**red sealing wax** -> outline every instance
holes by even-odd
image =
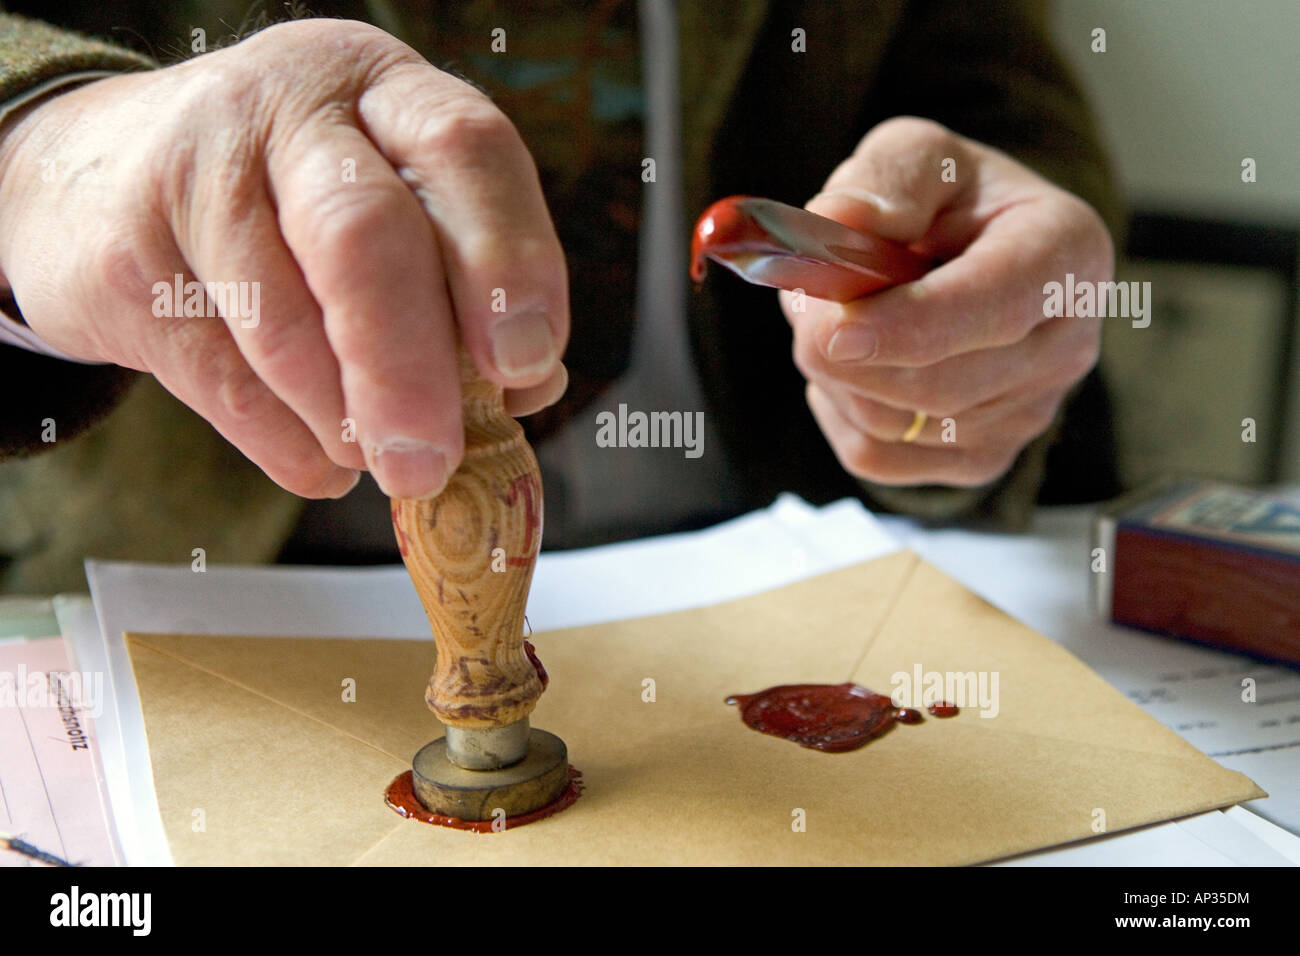
[[[875,693],[853,682],[836,685],[818,684],[779,685],[754,694],[730,696],[725,703],[738,706],[744,723],[756,731],[789,740],[804,747],[830,752],[842,752],[858,748],[885,732],[896,722],[912,724],[924,719],[918,710],[898,708],[890,697]]]
[[[413,789],[413,772],[408,770],[394,778],[385,793],[385,804],[402,817],[449,828],[479,833],[496,832],[521,826],[547,818],[572,805],[583,791],[582,772],[569,764],[569,787],[551,804],[525,814],[505,818],[498,824],[496,820],[470,821],[431,812],[421,804]]]
[[[928,271],[932,263],[904,246],[860,231],[806,210],[767,199],[735,195],[713,203],[698,220],[693,234],[691,276],[696,283],[703,281],[709,258],[755,284],[794,291],[800,289],[810,297],[841,302],[851,301],[890,286],[913,281]]]
[[[543,691],[547,689],[549,682],[549,678],[548,673],[536,653],[534,645],[529,641],[525,640],[523,644],[525,652],[530,662],[533,666],[539,678]]]

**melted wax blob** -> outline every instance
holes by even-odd
[[[726,703],[738,706],[744,723],[756,731],[789,740],[805,747],[830,752],[841,752],[857,749],[892,727],[894,723],[919,723],[925,718],[915,709],[897,707],[890,697],[877,694],[853,682],[836,685],[819,684],[779,685],[754,694],[728,696]],[[949,704],[935,704],[929,710],[936,716],[953,716],[958,710]]]
[[[527,640],[524,640],[523,644],[527,657],[535,669],[540,680],[543,691],[547,688],[549,681],[549,676],[544,666],[537,655],[533,644]]]
[[[478,833],[497,832],[493,828],[494,820],[470,821],[430,812],[420,803],[413,790],[412,771],[408,770],[394,779],[385,793],[385,803],[400,816],[421,822]],[[583,788],[581,771],[570,764],[569,769],[569,785],[563,794],[549,805],[528,813],[505,818],[503,830],[519,827],[551,816],[571,806],[578,798]]]
[[[931,704],[927,709],[930,714],[939,718],[946,718],[958,715],[959,711],[958,706],[942,701]]]

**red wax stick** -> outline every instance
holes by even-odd
[[[697,283],[703,280],[709,258],[754,284],[794,291],[800,289],[810,297],[841,302],[851,301],[890,286],[913,281],[928,271],[932,263],[904,246],[860,231],[803,209],[758,197],[734,196],[713,203],[698,220],[693,234],[691,276]]]

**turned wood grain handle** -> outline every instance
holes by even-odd
[[[523,617],[542,533],[542,492],[539,465],[519,423],[505,413],[501,389],[481,377],[462,346],[459,355],[466,437],[465,457],[441,494],[430,500],[392,499],[392,517],[401,553],[430,621],[437,647],[435,667],[426,692],[426,702],[443,723],[460,727],[490,727],[511,723],[529,716],[542,692],[542,684],[524,649]]]

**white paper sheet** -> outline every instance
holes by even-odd
[[[405,568],[350,569],[235,568],[211,566],[200,574],[190,568],[92,561],[86,564],[98,618],[97,628],[71,603],[60,616],[84,669],[98,662],[110,673],[116,709],[105,710],[100,729],[106,772],[123,851],[129,863],[169,864],[170,858],[159,820],[136,690],[121,634],[125,631],[424,638],[428,626]],[[537,631],[682,609],[744,596],[895,551],[899,540],[857,502],[845,501],[819,509],[785,495],[769,508],[704,531],[540,557],[528,607],[529,622]],[[1300,848],[1300,841],[1273,828],[1248,830],[1218,811],[1195,818],[1198,832],[1216,834],[1211,847],[1182,821],[1011,861],[1015,865],[1104,861],[1105,865],[1150,864],[1155,860],[1244,865],[1284,864],[1289,856],[1267,836]],[[1074,527],[1049,525],[1044,539],[969,537],[984,540],[976,580],[985,581],[989,572],[1016,574],[1010,603],[987,596],[1054,638],[1086,608],[1086,577],[1075,595],[1079,569],[1019,553],[1028,547],[1068,556],[1073,545],[1056,539]],[[938,547],[922,553],[961,580],[966,550],[945,548],[941,533],[935,533]],[[1108,631],[1124,632],[1091,621],[1091,637],[1065,629],[1086,647]],[[912,526],[893,522],[889,529],[907,536],[912,547],[929,541]],[[1018,565],[1010,566],[1001,558],[1007,546]],[[1040,619],[1036,621],[1012,605],[1022,605]],[[1052,595],[1069,595],[1069,600],[1052,603]],[[1074,644],[1061,641],[1086,660]]]

